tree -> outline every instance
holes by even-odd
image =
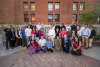
[[[98,6],[97,6],[93,9],[95,10],[89,11],[87,9],[82,12],[79,13],[80,23],[88,24],[92,24],[96,23],[98,18],[100,15],[100,5]]]

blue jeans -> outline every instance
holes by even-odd
[[[31,40],[31,36],[27,36],[27,45],[25,46],[28,46],[28,42]]]
[[[68,48],[64,46],[63,47],[63,51],[66,51],[64,52],[69,53],[69,46]]]
[[[70,45],[71,47],[72,39],[71,37],[67,39],[70,41]]]
[[[43,50],[44,53],[46,53],[46,46],[44,50],[40,47],[38,47],[38,50],[41,51]],[[43,45],[43,47],[44,47],[44,46]]]

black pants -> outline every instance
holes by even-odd
[[[62,43],[62,49],[64,45],[64,38],[61,38],[61,43],[62,41],[61,45]]]
[[[22,39],[21,38],[17,38],[17,46],[22,46]]]
[[[14,48],[15,44],[15,40],[11,40],[11,48]]]
[[[54,52],[53,51],[51,48],[47,48],[47,52],[48,51]]]
[[[26,38],[22,38],[22,46],[26,46]]]
[[[9,47],[8,44],[10,44],[10,42],[7,36],[6,39],[6,49],[10,48]]]

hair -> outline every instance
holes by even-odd
[[[89,26],[93,28],[95,27],[91,26]]]
[[[48,41],[49,41],[48,37],[49,37],[48,35],[47,40]],[[51,39],[50,40],[51,42]]]

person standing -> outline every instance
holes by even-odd
[[[39,42],[39,33],[38,29],[36,29],[35,33],[35,37]]]
[[[45,28],[43,23],[41,27],[43,34],[44,37],[45,35]]]
[[[66,27],[67,32],[70,27],[71,30],[71,27],[72,26],[68,25]]]
[[[16,38],[17,46],[20,46],[21,48],[22,44],[21,33],[20,28],[17,28],[16,34]]]
[[[11,39],[10,37],[11,43],[11,48],[14,49],[16,37],[15,33],[14,28],[11,28]]]
[[[89,42],[89,38],[91,34],[91,30],[89,29],[87,24],[86,23],[85,28],[82,32],[82,45],[83,47],[85,42],[86,44],[85,49],[87,49],[89,45],[88,42]]]
[[[92,43],[94,38],[96,34],[96,32],[93,28],[93,26],[90,27],[91,33],[91,34],[89,38],[89,48],[93,47],[92,46]]]
[[[11,28],[9,24],[8,28],[4,29],[6,40],[6,49],[9,49],[10,41],[10,37],[9,39],[10,35],[9,37],[11,30]]]
[[[58,35],[59,36],[60,36],[60,32],[58,28],[56,30],[56,39]]]
[[[46,42],[44,38],[42,37],[44,36],[41,36],[41,40],[40,38],[38,45],[39,44],[38,50],[40,51],[44,51],[42,52],[46,53]]]
[[[54,47],[54,44],[55,32],[53,28],[54,27],[51,27],[48,33],[48,35],[50,38],[53,44],[52,43],[52,47]]]
[[[76,34],[81,42],[82,39],[82,30],[81,30],[79,25],[78,24]]]
[[[85,25],[83,24],[81,28],[81,32],[82,31],[85,29]]]
[[[65,30],[64,29],[63,27],[62,30],[60,34],[60,36],[62,43],[62,48],[64,44],[64,35],[67,35]]]
[[[71,29],[71,30],[73,33],[72,32],[73,37],[75,37],[76,25],[75,26],[74,22],[72,22]],[[72,39],[73,39],[73,38],[72,37]]]
[[[25,30],[26,28],[25,25],[21,31],[21,33],[22,45],[24,48],[26,45],[26,41]]]
[[[27,48],[29,47],[28,44],[28,43],[31,39],[31,34],[32,28],[31,30],[30,25],[27,26],[29,27],[25,29],[25,34],[27,41],[27,46],[26,44]]]
[[[41,27],[40,21],[37,26],[36,26],[39,31]]]
[[[35,37],[35,28],[33,28],[31,32],[31,36],[34,37]]]
[[[46,42],[47,50],[48,51],[54,52],[53,51],[52,46],[52,42],[50,38],[51,37],[48,37]]]
[[[36,31],[36,26],[34,21],[32,25],[33,26],[32,30],[34,28]]]
[[[42,35],[43,37],[43,33],[41,28],[40,27],[39,34],[39,38],[40,40]]]
[[[60,27],[59,23],[56,23],[55,29],[55,33],[57,28],[58,28],[60,32],[61,27]]]
[[[61,50],[61,40],[60,40],[58,35],[56,40],[55,38],[55,50],[58,52],[62,51]]]
[[[63,27],[66,31],[66,25],[65,27],[64,22],[63,24],[62,22],[61,31]]]
[[[67,37],[70,42],[70,47],[71,45],[73,35],[72,37],[72,35],[73,31],[72,33],[71,28],[68,28],[67,35]]]

